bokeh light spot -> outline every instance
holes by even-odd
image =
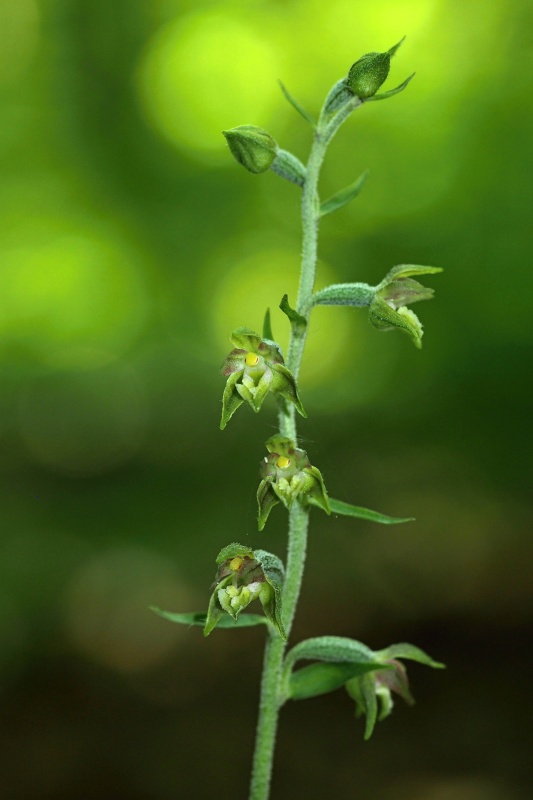
[[[37,354],[45,361],[51,352],[56,359],[60,348],[75,345],[122,350],[139,331],[147,312],[146,291],[139,266],[134,263],[131,250],[124,241],[90,227],[57,225],[55,220],[42,220],[34,229],[31,224],[20,225],[20,240],[25,242],[2,252],[2,292],[0,296],[0,335],[6,344],[14,343]]]
[[[279,102],[279,90],[276,83],[279,58],[272,43],[250,24],[229,16],[227,12],[204,12],[200,14],[174,20],[159,31],[149,45],[139,69],[138,82],[140,97],[148,118],[158,131],[174,143],[196,151],[225,153],[221,129],[253,121],[264,126],[275,104]]]
[[[270,306],[274,335],[286,355],[290,329],[288,320],[278,308],[282,296],[287,293],[291,304],[295,306],[297,294],[299,265],[299,254],[287,251],[258,248],[258,252],[244,257],[225,270],[225,274],[218,283],[214,293],[211,289],[214,335],[218,346],[227,340],[232,330],[242,325],[260,331],[266,308]],[[306,353],[302,369],[302,379],[308,385],[318,384],[337,373],[349,351],[351,360],[354,356],[354,348],[349,317],[322,314],[319,321],[311,317]],[[337,278],[329,266],[321,263],[318,270],[321,286],[336,282]],[[210,269],[207,276],[212,286],[213,274]]]
[[[83,476],[107,471],[125,463],[136,453],[146,428],[146,409],[143,389],[136,374],[128,364],[115,362],[103,367],[89,371],[53,372],[35,378],[26,385],[19,406],[19,424],[22,437],[29,452],[36,461],[63,474]]]
[[[67,598],[67,630],[75,647],[95,661],[122,672],[135,672],[148,668],[169,654],[181,638],[190,635],[186,628],[162,622],[148,607],[153,604],[172,609],[189,606],[194,600],[189,589],[178,577],[171,563],[160,555],[144,548],[124,547],[102,553],[85,563],[72,579]]]
[[[37,43],[38,23],[38,9],[34,0],[16,0],[16,1],[0,3],[0,83],[10,82],[17,78],[30,61]]]

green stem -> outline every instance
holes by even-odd
[[[302,197],[302,257],[300,279],[296,311],[307,319],[311,311],[317,260],[318,225],[320,214],[318,183],[320,171],[327,147],[339,127],[349,114],[342,110],[332,120],[328,120],[323,110],[318,124],[308,162]],[[266,646],[263,667],[258,721],[249,800],[268,800],[269,795],[278,718],[281,705],[280,692],[285,643],[276,633],[271,631]],[[302,583],[307,545],[308,511],[297,500],[290,509],[289,518],[288,551],[283,593],[284,620],[287,638],[290,634]],[[287,366],[297,380],[304,351],[307,329],[294,326],[291,331],[287,360]],[[297,433],[294,405],[282,402],[279,411],[279,428],[282,435],[296,441]]]

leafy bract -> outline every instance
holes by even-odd
[[[414,517],[404,518],[394,517],[362,507],[357,506],[341,501],[329,497],[329,504],[331,512],[335,514],[352,517],[383,524],[397,524],[414,521]],[[314,505],[318,505],[311,496],[308,501]]]

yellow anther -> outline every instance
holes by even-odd
[[[238,571],[242,565],[243,561],[244,560],[240,557],[235,557],[230,561],[229,566],[229,568],[233,571]]]
[[[287,468],[290,464],[290,459],[284,456],[279,456],[276,462],[276,466],[279,468],[283,469]]]
[[[248,352],[245,358],[245,362],[247,366],[251,367],[256,366],[259,360],[259,356],[257,354],[250,352]]]

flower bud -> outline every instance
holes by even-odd
[[[351,67],[345,81],[346,86],[356,95],[362,99],[369,98],[375,94],[387,78],[389,73],[391,56],[390,52],[378,53],[373,52],[363,56],[356,62]]]
[[[277,144],[271,135],[266,131],[256,126],[250,125],[243,125],[223,132],[231,152],[237,161],[252,173],[257,174],[267,171],[271,166],[278,152]]]

